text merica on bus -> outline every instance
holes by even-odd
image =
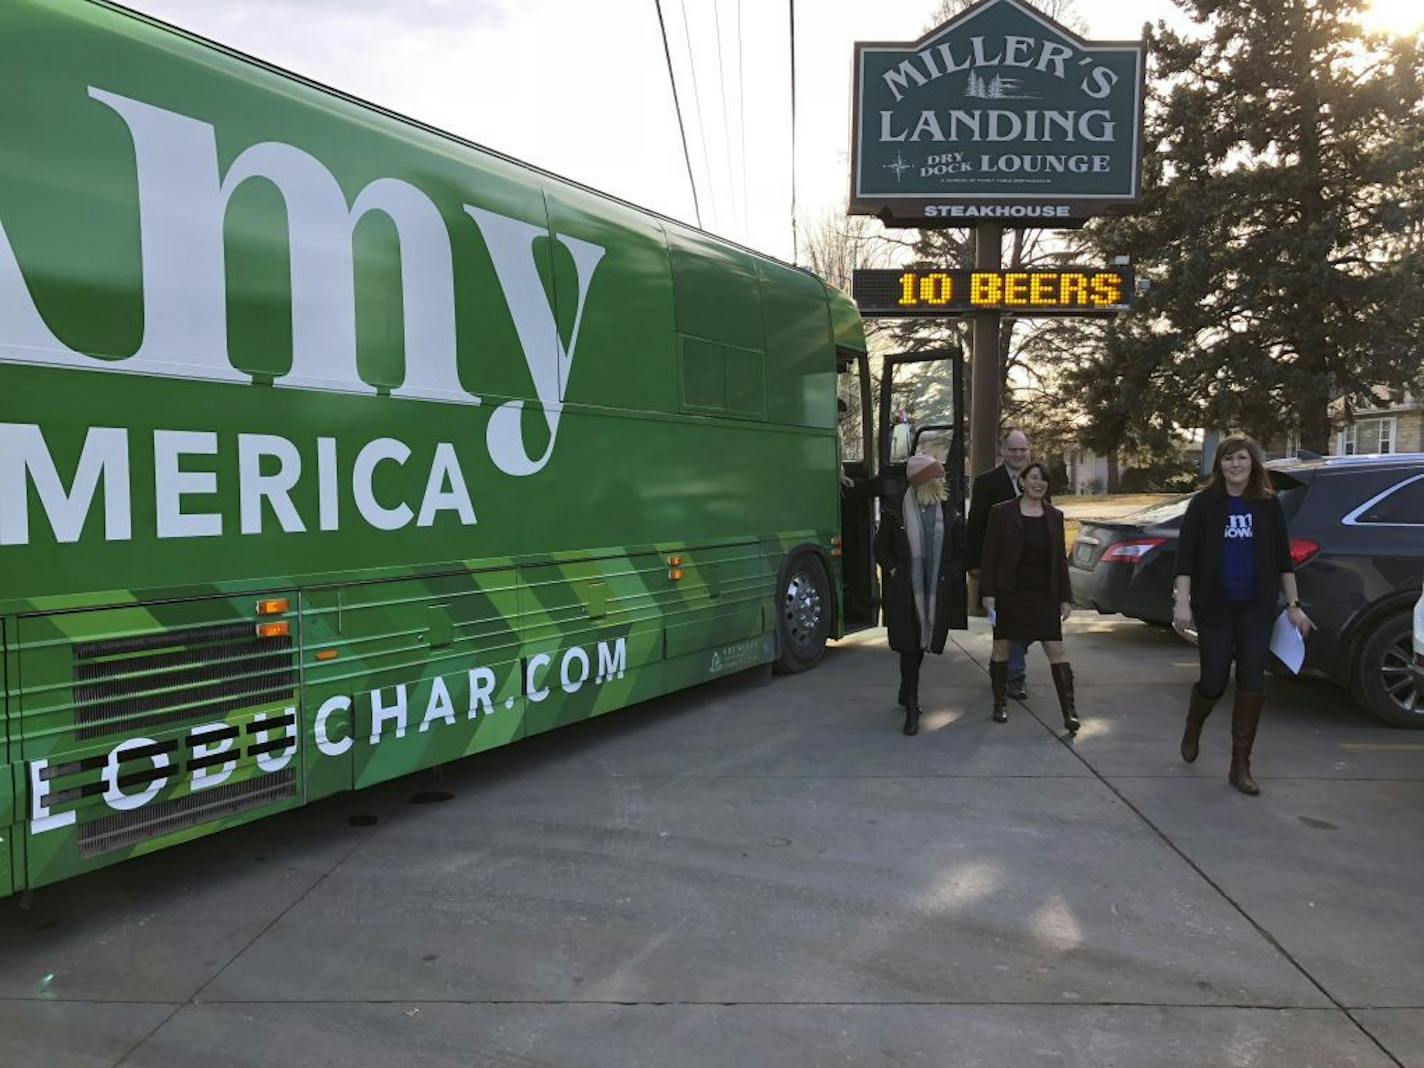
[[[9,667],[0,718],[0,895],[35,886],[316,800],[472,754],[752,666],[808,669],[843,627],[836,371],[867,351],[855,305],[812,275],[266,66],[98,0],[12,0],[0,7],[0,63],[27,106],[0,112],[0,654]]]

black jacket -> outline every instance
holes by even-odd
[[[965,566],[968,571],[980,569],[990,510],[997,504],[1017,497],[1006,465],[1000,465],[976,477],[973,483],[968,523]]]
[[[1209,487],[1196,494],[1189,505],[1180,529],[1176,561],[1176,576],[1191,576],[1191,606],[1198,623],[1210,623],[1225,616],[1227,609],[1222,573],[1228,504],[1228,495]],[[1274,613],[1279,598],[1281,573],[1294,573],[1286,518],[1279,498],[1272,496],[1246,502],[1252,515],[1253,535],[1252,541],[1257,574],[1255,606],[1264,616]]]
[[[917,652],[920,648],[911,574],[911,553],[903,519],[898,506],[892,508],[885,501],[874,543],[875,558],[882,568],[882,610],[890,647],[897,652]],[[967,591],[964,573],[954,562],[959,559],[965,528],[947,501],[943,506],[945,530],[944,544],[938,567],[935,622],[930,648],[932,652],[941,653],[946,642],[948,629],[967,629]]]
[[[996,504],[1018,498],[1006,465],[1002,464],[974,478],[969,514],[965,562],[966,569],[971,571],[981,569],[984,543],[991,510]],[[1046,502],[1051,501],[1051,495],[1044,498]]]
[[[1000,503],[993,508],[989,518],[980,577],[980,593],[982,597],[996,596],[1000,593],[1016,591],[1018,584],[1018,573],[1024,546],[1023,518],[1018,500]],[[1047,521],[1051,564],[1048,589],[1062,602],[1072,602],[1071,582],[1065,550],[1065,529],[1063,512],[1045,503],[1044,512]]]

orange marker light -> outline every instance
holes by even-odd
[[[290,622],[283,621],[258,624],[256,628],[257,637],[265,639],[280,638],[290,636]]]
[[[831,538],[831,545],[834,547],[839,547],[843,545],[843,537],[839,536],[835,536]]]
[[[675,567],[670,569],[669,574],[669,579],[675,581],[681,580],[684,576],[684,571],[680,568]]]
[[[329,661],[338,658],[340,654],[339,650],[330,649],[318,651],[315,655],[316,661]]]
[[[262,616],[283,614],[290,610],[290,601],[285,598],[259,601],[256,606],[257,614]]]
[[[670,557],[668,561],[670,567],[676,568],[681,567],[684,562],[683,556],[678,555]]]

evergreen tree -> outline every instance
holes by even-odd
[[[1144,404],[1135,421],[1139,432],[1151,422],[1150,409],[1186,425],[1242,426],[1264,438],[1297,427],[1303,447],[1325,453],[1330,433],[1329,404],[1336,397],[1419,382],[1424,348],[1424,58],[1420,39],[1366,36],[1355,21],[1364,0],[1177,0],[1204,28],[1201,38],[1180,37],[1159,24],[1152,45],[1156,99],[1149,113],[1144,205],[1136,215],[1096,225],[1085,235],[1089,245],[1105,252],[1130,252],[1157,285],[1131,321],[1113,330],[1104,357],[1077,370],[1076,386],[1105,405],[1096,417],[1105,436],[1134,424],[1130,406]]]

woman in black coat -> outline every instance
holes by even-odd
[[[910,485],[898,509],[886,506],[875,540],[875,556],[882,569],[883,612],[890,648],[900,654],[899,702],[906,710],[903,732],[909,736],[917,733],[920,714],[919,675],[925,651],[942,654],[950,627],[963,628],[967,625],[965,577],[956,561],[962,558],[963,531],[959,516],[949,503],[943,464],[931,456],[916,454],[909,458],[906,469]]]
[[[1264,702],[1264,671],[1280,594],[1284,594],[1290,621],[1304,637],[1313,625],[1300,606],[1284,510],[1270,487],[1260,447],[1246,436],[1224,438],[1216,450],[1210,482],[1191,501],[1181,524],[1177,554],[1173,623],[1178,630],[1196,629],[1200,664],[1199,679],[1192,689],[1180,754],[1188,764],[1196,761],[1203,724],[1226,687],[1233,659],[1236,665],[1236,688],[1232,717],[1232,760],[1228,781],[1248,796],[1260,793],[1250,771],[1250,759]]]
[[[1071,588],[1066,556],[1063,513],[1046,502],[1050,482],[1045,464],[1031,463],[1021,471],[1023,496],[995,505],[990,511],[981,562],[980,585],[983,602],[993,621],[993,644],[989,666],[995,722],[1007,722],[1007,678],[1010,643],[1041,642],[1049,660],[1065,728],[1072,735],[1081,727],[1076,711],[1073,675],[1063,647],[1062,623],[1071,613]]]

